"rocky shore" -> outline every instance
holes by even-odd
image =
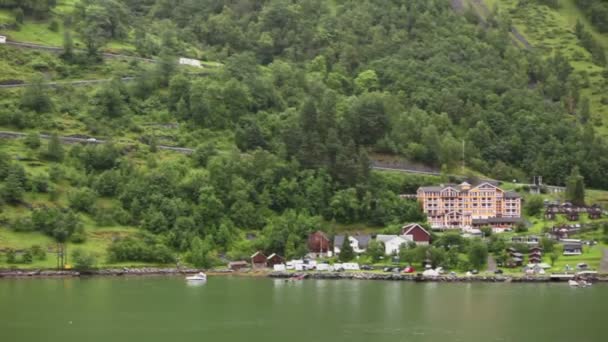
[[[329,279],[338,280],[342,279],[369,280],[400,281],[429,282],[495,282],[504,283],[508,282],[525,283],[532,283],[566,281],[568,279],[553,278],[550,276],[507,276],[499,275],[491,276],[477,275],[468,277],[466,276],[452,276],[448,275],[433,277],[426,277],[419,274],[415,275],[409,274],[387,273],[348,272],[319,272],[301,273],[279,272],[271,272],[268,277],[287,279],[299,276],[306,279]],[[587,279],[593,282],[608,282],[608,276],[601,276],[587,277]]]
[[[69,270],[30,270],[8,269],[0,269],[0,278],[14,278],[37,277],[68,277],[91,276],[133,276],[156,275],[174,275],[193,274],[202,270],[196,269],[158,268],[149,268],[125,268],[99,269],[83,271]],[[222,273],[221,271],[213,273]]]

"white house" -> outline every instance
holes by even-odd
[[[371,239],[371,235],[354,235],[352,236],[348,236],[349,241],[351,246],[353,250],[356,254],[360,254],[365,252]],[[334,248],[334,254],[339,254],[344,241],[345,235],[335,235],[333,244]]]
[[[188,65],[196,67],[202,67],[201,61],[194,59],[185,58],[181,57],[180,59],[179,57],[179,64],[182,65]]]
[[[402,245],[406,244],[411,241],[413,241],[412,235],[405,235],[401,236],[395,235],[384,235],[380,234],[376,236],[376,240],[383,243],[385,247],[385,254],[390,255],[394,253],[398,253]]]

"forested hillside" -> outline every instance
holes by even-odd
[[[189,252],[193,260],[205,259],[213,251],[241,257],[255,248],[294,256],[300,253],[306,233],[327,221],[346,223],[364,222],[376,226],[424,220],[415,203],[399,200],[398,193],[414,191],[417,185],[369,171],[369,153],[382,152],[450,170],[460,166],[464,139],[466,164],[471,169],[501,179],[526,179],[532,175],[542,175],[547,183],[563,184],[573,165],[578,165],[589,187],[607,188],[608,144],[595,130],[594,115],[579,92],[589,86],[584,74],[576,71],[559,51],[549,57],[514,47],[509,36],[509,24],[496,17],[486,26],[474,18],[453,11],[448,0],[291,1],[287,0],[81,0],[73,3],[73,11],[61,16],[65,50],[60,57],[36,52],[34,57],[45,60],[44,65],[31,65],[26,57],[34,53],[1,46],[0,53],[23,60],[12,63],[30,74],[41,72],[46,76],[99,72],[100,65],[110,65],[99,54],[110,41],[133,47],[140,56],[155,56],[157,63],[125,62],[105,72],[104,77],[136,76],[130,83],[115,81],[98,86],[47,88],[38,77],[24,90],[5,90],[0,103],[0,124],[4,129],[104,137],[112,144],[62,147],[55,141],[39,143],[32,134],[27,145],[6,142],[2,159],[5,223],[18,230],[40,230],[60,240],[79,232],[79,225],[63,225],[75,217],[90,222],[142,227],[172,251]],[[4,0],[0,5],[21,16],[22,29],[27,29],[28,21],[55,15],[53,1],[32,2],[32,7]],[[112,245],[113,260],[167,261],[148,257],[138,240],[124,239]],[[176,57],[185,55],[223,63],[223,68],[203,75],[175,66]],[[190,158],[157,151],[156,145],[160,143],[198,148]],[[247,241],[243,232],[254,230],[259,239]],[[12,210],[37,202],[34,210]],[[83,50],[73,49],[77,40]],[[608,80],[606,70],[598,76]]]
[[[608,33],[608,1],[604,0],[576,0],[576,4],[585,12],[585,14],[593,24],[597,27],[600,32],[604,33]]]

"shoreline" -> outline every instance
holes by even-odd
[[[131,277],[148,276],[180,276],[194,274],[203,271],[210,276],[266,277],[276,279],[283,279],[287,280],[299,276],[303,279],[334,280],[361,280],[392,281],[465,283],[480,282],[505,283],[532,283],[567,282],[569,278],[553,278],[549,275],[543,276],[508,275],[492,275],[454,276],[444,275],[436,277],[427,277],[417,274],[376,273],[362,272],[273,272],[269,270],[243,271],[233,271],[226,269],[205,270],[193,268],[162,268],[146,267],[144,268],[114,268],[83,271],[70,270],[28,269],[0,269],[0,280],[4,278],[10,279],[21,278],[64,278],[87,277],[110,277],[127,276]],[[608,275],[604,274],[585,277],[592,282],[608,283]]]
[[[549,275],[545,276],[528,276],[492,275],[457,276],[444,275],[435,277],[427,277],[420,275],[386,273],[388,274],[375,273],[353,272],[320,272],[300,273],[278,272],[273,272],[268,275],[271,278],[288,280],[299,275],[304,279],[346,280],[398,281],[429,282],[452,282],[465,283],[480,282],[503,283],[538,283],[561,282],[568,282],[568,278],[553,278]],[[592,282],[608,283],[608,275],[595,275],[584,278]]]

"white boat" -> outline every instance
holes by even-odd
[[[200,272],[199,273],[192,276],[190,276],[186,277],[186,280],[189,281],[206,281],[207,279],[206,273]]]
[[[578,280],[580,281],[573,280],[569,280],[568,283],[571,287],[589,287],[593,285],[591,283],[584,280]]]

